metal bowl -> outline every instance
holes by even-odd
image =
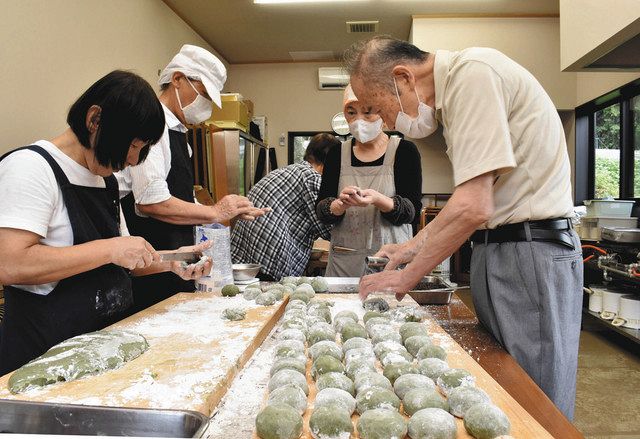
[[[235,281],[244,281],[254,279],[259,272],[261,267],[261,264],[233,264],[232,267],[233,273],[233,277]]]

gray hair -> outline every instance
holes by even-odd
[[[346,70],[352,75],[361,77],[367,81],[384,87],[390,90],[394,90],[392,71],[394,67],[400,64],[418,64],[426,61],[429,54],[410,43],[388,36],[377,36],[370,39],[357,42],[346,50],[343,57]]]

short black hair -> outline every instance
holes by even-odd
[[[156,144],[163,134],[165,124],[164,111],[153,89],[148,82],[134,73],[116,69],[98,80],[81,95],[71,107],[67,116],[67,123],[84,147],[90,150],[90,133],[86,124],[86,116],[91,106],[96,105],[101,108],[100,119],[94,148],[97,161],[101,166],[109,166],[113,169],[123,169],[130,146],[134,139],[139,139],[148,144],[140,151],[139,162],[144,161],[149,151],[150,145]]]
[[[312,137],[306,149],[304,160],[308,162],[323,165],[327,154],[330,149],[341,144],[341,142],[332,135],[328,133],[319,133]]]

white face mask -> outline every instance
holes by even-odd
[[[349,124],[349,128],[350,132],[359,142],[363,143],[367,143],[375,139],[382,131],[382,126],[383,122],[381,118],[373,122],[371,122],[361,119],[357,119]]]
[[[426,137],[432,134],[437,128],[438,124],[435,115],[435,110],[431,107],[422,102],[421,103],[416,90],[416,96],[418,100],[418,116],[413,118],[404,112],[402,104],[400,100],[396,81],[394,76],[394,82],[397,98],[401,108],[401,110],[398,114],[395,123],[395,129],[398,131],[411,138],[417,139]]]
[[[181,109],[183,112],[186,122],[193,125],[201,123],[207,120],[211,117],[213,106],[212,108],[213,102],[200,95],[189,79],[185,77],[197,95],[194,101],[183,108],[178,91],[178,89],[175,89],[177,98]]]

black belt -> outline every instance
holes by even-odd
[[[566,218],[554,219],[535,221],[527,221],[519,223],[503,225],[495,229],[485,230],[478,230],[471,235],[470,240],[475,243],[482,244],[526,241],[527,242],[536,241],[551,242],[559,244],[575,250],[575,246],[570,231],[573,227],[570,219]]]

